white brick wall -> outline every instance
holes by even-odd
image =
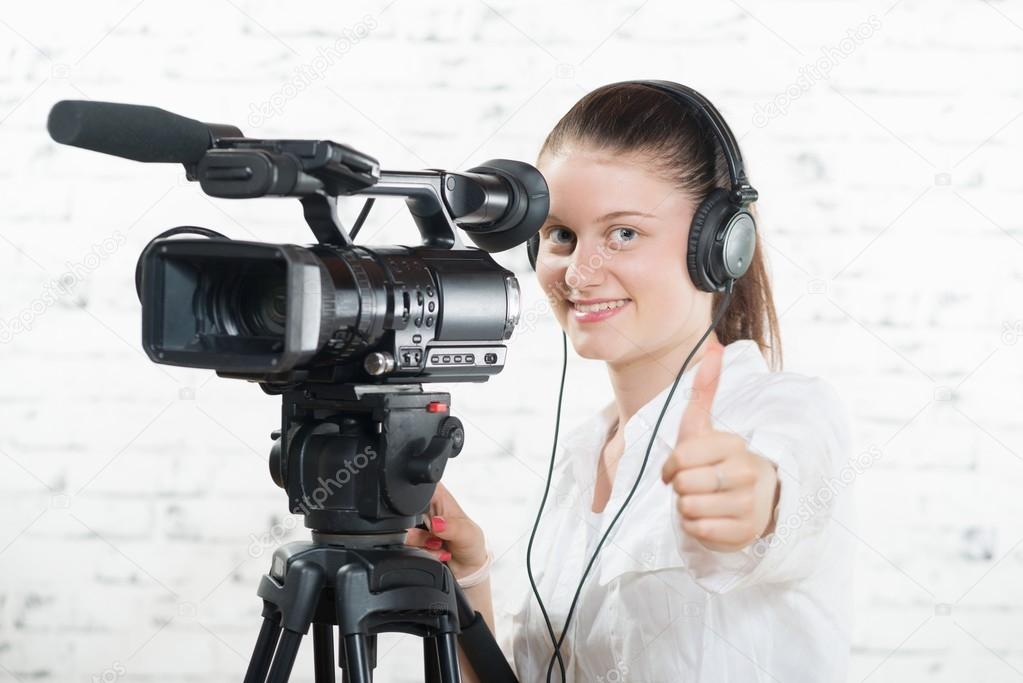
[[[1022,123],[1023,7],[1020,2],[940,2],[512,3],[280,3],[238,0],[171,2],[11,3],[0,12],[0,188],[1,320],[15,319],[76,264],[94,263],[72,289],[40,305],[29,332],[4,337],[0,391],[0,578],[0,680],[205,681],[240,679],[258,628],[257,584],[277,543],[306,537],[267,475],[268,434],[279,418],[278,403],[250,385],[151,364],[139,348],[139,312],[131,282],[137,254],[151,236],[172,224],[200,224],[242,238],[305,243],[311,240],[295,200],[234,202],[206,198],[172,166],[147,166],[55,145],[45,133],[46,113],[58,99],[81,98],[148,103],[205,121],[232,122],[254,137],[331,137],[378,157],[386,168],[466,168],[493,156],[532,160],[548,128],[587,90],[613,80],[658,76],[691,84],[718,103],[740,138],[756,186],[789,370],[828,377],[846,397],[855,418],[855,453],[880,448],[881,460],[857,480],[859,553],[851,681],[1007,681],[1022,678],[1023,516],[1022,342],[1023,226],[1013,208]],[[546,316],[533,331],[517,335],[509,371],[485,385],[454,388],[454,408],[468,428],[468,445],[444,479],[488,532],[499,584],[519,569],[546,471],[560,363],[560,334]],[[609,398],[602,365],[571,359],[565,424],[571,425]],[[382,636],[379,680],[420,681],[418,639]],[[417,235],[401,203],[381,201],[359,241],[408,244]],[[528,308],[541,297],[520,250],[497,258],[521,273]],[[304,646],[293,680],[311,681],[311,646]],[[305,86],[270,116],[259,107],[288,94],[287,83]],[[360,206],[343,207],[349,222]]]

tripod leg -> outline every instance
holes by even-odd
[[[456,636],[452,633],[441,633],[436,636],[438,660],[440,672],[440,680],[444,683],[459,683],[460,677],[458,666],[456,643]]]
[[[333,628],[331,624],[313,623],[314,663],[315,683],[335,683],[333,645]]]
[[[284,629],[270,670],[269,683],[287,683],[297,655],[303,634]]]
[[[345,651],[346,673],[345,683],[372,683],[366,638],[363,634],[356,633],[344,636],[343,642]]]
[[[439,677],[440,671],[438,656],[437,638],[434,636],[429,636],[422,639],[424,651],[424,683],[442,683]]]
[[[281,630],[280,623],[270,618],[264,617],[263,621],[243,683],[264,683],[268,672]]]

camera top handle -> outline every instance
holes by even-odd
[[[49,134],[57,142],[143,162],[183,163],[188,180],[197,181],[207,195],[226,198],[250,198],[266,196],[293,196],[302,201],[305,219],[320,243],[350,246],[352,241],[337,217],[336,197],[344,195],[404,196],[423,239],[423,245],[444,249],[463,248],[454,227],[462,228],[477,246],[490,253],[509,249],[527,241],[542,225],[549,207],[548,187],[541,174],[529,164],[496,158],[461,174],[435,169],[423,171],[381,171],[377,160],[346,145],[327,140],[278,140],[245,138],[235,126],[205,123],[150,106],[79,100],[63,100],[54,105],[48,119]],[[370,205],[369,201],[359,220],[360,226]]]

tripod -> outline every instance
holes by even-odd
[[[371,683],[376,661],[376,635],[382,632],[404,632],[423,638],[424,680],[428,683],[459,683],[456,635],[475,671],[487,681],[518,682],[479,612],[473,611],[447,567],[422,550],[403,545],[406,531],[427,507],[448,458],[458,455],[465,440],[460,421],[447,415],[451,395],[442,392],[424,393],[419,385],[329,385],[284,391],[282,431],[275,432],[269,467],[276,483],[288,491],[292,512],[303,514],[313,540],[289,543],[275,550],[269,573],[262,577],[257,593],[263,601],[262,622],[244,683],[285,683],[290,675],[303,637],[312,626],[316,683],[334,683],[334,629],[337,625],[338,666],[342,669],[342,683]]]

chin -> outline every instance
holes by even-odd
[[[575,347],[576,354],[582,358],[593,360],[600,360],[602,361],[607,360],[606,356],[602,353],[590,351],[585,348],[580,349],[579,347]]]
[[[596,340],[590,339],[583,340],[581,343],[574,339],[570,335],[569,338],[577,355],[586,359],[610,362],[622,355],[623,351],[622,349],[611,348],[606,344],[597,343]]]

